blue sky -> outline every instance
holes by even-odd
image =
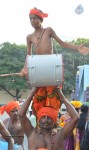
[[[31,8],[36,7],[40,9],[49,14],[48,18],[45,18],[43,23],[43,27],[47,27],[48,26],[52,27],[60,38],[65,41],[66,40],[68,41],[73,39],[80,38],[89,38],[89,0],[0,0],[0,43],[6,42],[7,41],[11,43],[22,44],[26,44],[26,35],[33,32],[34,31],[30,24],[29,17],[28,18],[29,11]],[[84,10],[84,11],[81,15],[77,15],[75,12],[76,7],[79,5],[80,4],[83,6]]]

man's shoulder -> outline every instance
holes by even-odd
[[[45,28],[43,29],[45,30],[53,30],[52,27],[47,27]]]
[[[51,36],[54,32],[53,28],[52,27],[49,27],[45,28],[45,33],[47,33]]]
[[[52,27],[48,26],[50,27],[43,28],[46,29],[52,29]]]
[[[3,120],[4,125],[5,124],[11,119],[9,118],[5,118],[7,119]]]
[[[26,36],[26,39],[29,39],[35,34],[33,33],[29,34]]]

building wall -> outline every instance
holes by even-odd
[[[7,104],[8,102],[13,100],[13,97],[8,94],[8,93],[4,91],[0,91],[0,104]],[[30,92],[30,89],[29,89],[25,91],[22,91],[20,92],[22,95],[21,99],[26,99],[28,96]],[[14,91],[12,91],[10,92],[14,94]]]

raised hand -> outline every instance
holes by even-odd
[[[78,47],[78,51],[82,54],[85,55],[89,54],[89,48],[84,46],[84,45],[85,44],[81,45]]]

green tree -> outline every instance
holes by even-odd
[[[19,46],[15,44],[11,44],[8,42],[6,42],[0,45],[0,74],[18,73],[23,68],[26,56],[26,46],[24,45],[19,45]],[[21,89],[26,89],[27,87],[26,83],[26,79],[24,78],[19,77],[15,76],[11,77],[10,76],[8,77],[1,77],[0,80],[0,90],[4,90],[13,97],[16,97],[17,99],[21,97],[20,90]],[[9,91],[11,91],[12,88],[15,92],[15,94],[13,94]]]

